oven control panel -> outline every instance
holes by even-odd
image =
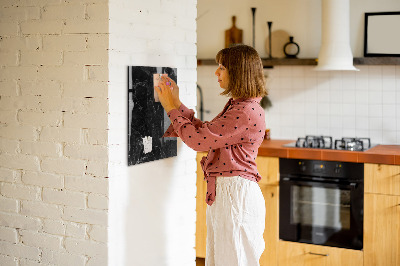
[[[334,161],[308,160],[280,158],[280,175],[295,175],[317,177],[341,178],[352,179],[363,179],[363,172],[364,165],[359,163],[342,162]]]

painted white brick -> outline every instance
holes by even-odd
[[[7,68],[3,68],[1,72],[0,73],[0,80],[17,80],[30,81],[34,81],[36,80],[38,76],[37,67],[35,66],[8,66]]]
[[[61,34],[62,26],[63,25],[61,20],[47,21],[38,20],[36,21],[31,21],[21,22],[21,33],[24,34]]]
[[[62,58],[62,53],[58,51],[48,51],[44,52],[40,51],[23,51],[21,52],[20,61],[20,65],[24,66],[35,65],[44,65],[48,66],[55,65],[60,65],[63,63]]]
[[[66,229],[66,222],[65,222],[62,220],[56,220],[47,219],[43,220],[43,232],[54,235],[65,235]]]
[[[108,178],[96,178],[88,176],[81,177],[79,176],[65,176],[65,188],[71,190],[96,193],[106,195],[108,194]]]
[[[20,144],[21,153],[24,154],[37,155],[53,157],[59,157],[61,156],[62,148],[61,144],[57,143],[49,142],[33,142],[21,141]]]
[[[53,50],[62,51],[85,51],[87,43],[86,40],[87,37],[84,35],[74,35],[70,34],[72,35],[55,35],[43,36],[43,50],[46,51],[55,51]]]
[[[107,243],[108,235],[108,228],[104,226],[91,225],[91,229],[88,234],[89,234],[90,238],[91,239],[95,241],[104,242],[102,243]]]
[[[0,254],[0,265],[9,266],[18,266],[18,262],[17,258],[13,257]]]
[[[83,143],[86,144],[106,145],[108,142],[108,131],[100,129],[84,129],[83,132]]]
[[[107,127],[107,116],[102,116],[100,117],[96,114],[67,114],[67,112],[64,116],[64,125],[65,127],[74,128],[89,128],[106,129]]]
[[[72,97],[70,96],[77,97],[93,97],[106,98],[108,94],[108,87],[106,82],[90,81],[85,81],[83,82],[64,82],[64,92],[63,96]]]
[[[18,24],[14,22],[0,22],[0,35],[3,36],[16,36],[18,33]]]
[[[91,4],[87,5],[87,13],[88,19],[93,20],[108,20],[109,16],[109,7],[107,3],[103,4],[102,4],[94,3],[96,4]]]
[[[92,98],[85,98],[83,103],[85,111],[88,113],[95,113],[99,115],[108,113],[108,99]]]
[[[18,238],[16,229],[7,227],[0,226],[0,240],[6,241],[12,243],[16,243],[18,242]]]
[[[64,65],[106,65],[108,62],[108,55],[106,52],[102,53],[97,52],[99,51],[93,50],[92,51],[88,50],[90,51],[65,51],[64,54]]]
[[[31,217],[35,217],[48,218],[57,219],[61,218],[63,210],[60,206],[53,204],[48,204],[38,201],[21,201],[21,214],[26,215]]]
[[[40,219],[26,216],[25,215],[15,214],[0,212],[0,225],[15,228],[38,230],[42,228],[42,223]]]
[[[39,66],[37,69],[37,75],[38,79],[43,80],[66,81],[81,81],[85,80],[86,76],[86,69],[82,66],[67,66],[61,65],[63,66]]]
[[[39,19],[40,17],[40,9],[41,8],[32,6],[30,7],[26,7],[15,6],[11,7],[5,8],[0,9],[0,17],[2,21],[24,21],[30,19]]]
[[[16,118],[17,116],[17,111],[15,110],[11,110],[13,111],[2,111],[0,114],[0,125],[1,123],[4,124],[14,125],[18,122]]]
[[[6,255],[14,257],[31,259],[32,260],[39,260],[40,258],[40,251],[41,250],[36,247],[32,247],[19,244],[13,244],[8,242],[2,241],[0,241],[0,254]]]
[[[22,175],[22,181],[24,184],[44,187],[55,188],[63,188],[64,186],[64,180],[62,175],[52,174],[39,172],[25,171]]]
[[[82,19],[86,18],[85,17],[85,6],[82,4],[76,3],[78,4],[57,5],[53,5],[45,6],[43,9],[42,15],[42,19],[45,21],[50,20],[54,20],[67,19],[67,25],[69,21],[69,20]]]
[[[0,211],[13,212],[18,212],[18,201],[17,199],[13,199],[0,196]]]
[[[41,168],[43,172],[45,172],[61,174],[82,175],[84,173],[85,169],[85,162],[81,160],[69,159],[56,159],[46,158],[42,160]]]
[[[91,194],[88,195],[88,207],[91,208],[96,209],[100,209],[107,210],[108,208],[108,197],[91,193]]]
[[[16,155],[10,155],[3,153],[4,154],[0,154],[0,165],[10,168],[16,169],[31,170],[39,170],[39,161],[37,157],[36,156],[24,155],[20,154]]]
[[[56,190],[45,188],[43,190],[43,201],[46,202],[57,204],[62,204],[62,205],[78,207],[84,208],[86,204],[86,194],[80,192],[76,192],[64,190]]]
[[[88,240],[84,240],[71,238],[67,237],[69,238],[66,238],[65,243],[66,250],[74,254],[79,254],[91,256],[98,256],[105,257],[107,253],[107,245],[104,243],[97,242]]]
[[[100,52],[101,51],[108,53],[109,43],[109,35],[107,34],[87,34],[87,49],[90,50],[96,50]]]
[[[101,161],[107,161],[108,157],[108,153],[107,148],[106,146],[94,145],[66,145],[64,149],[64,155],[68,157],[75,158],[90,160]]]
[[[94,224],[101,225],[107,225],[107,211],[103,210],[81,209],[72,207],[68,207],[66,206],[64,210],[64,212],[63,219],[69,221],[84,223]]]
[[[94,66],[86,66],[86,67],[88,71],[88,78],[89,80],[98,81],[108,81],[108,65],[102,66],[92,65]]]
[[[75,19],[77,20],[69,21],[63,28],[63,33],[66,34],[98,34],[103,34],[108,33],[108,20],[106,21],[94,21],[82,19],[81,20]]]
[[[74,128],[54,127],[44,127],[41,132],[40,135],[40,140],[43,141],[57,142],[76,143],[80,143],[81,139],[81,130],[78,128]]]
[[[107,256],[109,254],[102,254],[105,256],[99,257],[91,257],[87,263],[86,266],[106,266],[108,265]]]
[[[0,137],[5,138],[11,139],[26,140],[36,140],[37,133],[35,127],[31,126],[2,126],[0,132]],[[2,164],[0,164],[0,165],[4,165]]]
[[[0,139],[0,152],[4,153],[13,154],[17,154],[17,151],[19,147],[19,141],[16,140]],[[0,179],[1,181],[1,176]]]
[[[21,92],[22,95],[28,95],[43,96],[41,95],[50,96],[61,96],[61,83],[57,81],[45,80],[39,80],[41,81],[33,82],[20,81],[18,82]]]
[[[66,229],[65,236],[71,236],[69,237],[84,239],[86,236],[86,229],[87,225],[86,224],[70,222],[65,222],[66,224]]]
[[[3,51],[14,51],[18,50],[25,51],[35,51],[41,49],[42,45],[41,44],[42,37],[38,35],[28,35],[26,36],[15,36],[3,37],[0,41],[0,46]]]
[[[18,51],[8,51],[10,52],[4,51],[0,51],[0,56],[1,60],[0,62],[0,66],[17,66],[19,62]]]
[[[63,250],[55,251],[47,249],[43,249],[42,252],[42,262],[45,263],[53,264],[59,266],[68,266],[72,265],[77,266],[85,266],[85,262],[86,260],[84,256],[69,253]]]
[[[38,261],[36,261],[25,259],[20,259],[20,261],[18,262],[20,262],[19,266],[42,266],[42,263]]]
[[[21,111],[18,115],[18,121],[24,125],[45,126],[58,126],[62,124],[62,113],[60,112],[30,112]]]
[[[2,168],[0,168],[0,181],[11,182],[15,182],[16,178],[16,174],[14,170],[10,169]]]
[[[92,161],[88,161],[86,173],[95,177],[100,178],[108,177],[108,163],[104,162]]]
[[[46,112],[52,111],[65,112],[85,112],[86,110],[85,106],[83,105],[84,103],[84,99],[80,98],[64,97],[52,97],[42,96],[41,98],[40,96],[39,110]]]
[[[19,231],[21,238],[21,242],[27,246],[31,246],[51,249],[52,250],[57,250],[61,248],[62,237],[60,236],[56,236],[37,232],[28,230],[21,230]]]
[[[0,96],[17,96],[17,85],[16,81],[7,80],[5,81],[0,81],[0,85],[1,89],[0,92]]]
[[[31,186],[27,186],[22,184],[2,183],[0,185],[0,190],[2,195],[6,197],[18,199],[35,200],[39,200],[40,198],[41,192],[39,188],[37,187]]]

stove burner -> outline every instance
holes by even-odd
[[[308,135],[304,138],[298,138],[298,141],[297,139],[295,147],[315,148],[319,148],[332,149],[333,141],[332,142],[332,137],[328,136],[316,136]]]
[[[293,147],[293,146],[301,148],[309,148],[332,149],[341,150],[358,151],[364,151],[371,148],[370,138],[349,138],[345,137],[341,139],[336,139],[334,143],[331,136],[318,136],[308,135],[305,137],[299,137],[295,143],[289,144],[285,146]]]
[[[341,139],[335,140],[335,149],[341,150],[360,151],[371,148],[370,138],[343,138]]]

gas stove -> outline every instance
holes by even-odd
[[[335,139],[334,142],[332,136],[320,136],[308,135],[304,137],[299,137],[296,142],[283,145],[286,147],[308,148],[329,149],[341,150],[356,151],[364,151],[369,149],[372,147],[371,143],[370,138],[344,137],[340,139]]]

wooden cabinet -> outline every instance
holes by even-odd
[[[365,164],[364,167],[365,178],[364,183],[365,181],[365,185],[364,191],[367,193],[373,193],[389,195],[400,195],[400,165],[394,165],[372,164]]]
[[[361,251],[339,248],[308,244],[283,241],[279,241],[279,256],[278,265],[281,266],[352,266],[359,266],[363,265],[363,252]]]
[[[394,266],[400,265],[400,166],[392,165],[370,164],[365,164],[365,185],[364,208],[364,266]]]
[[[268,266],[277,265],[278,244],[279,236],[279,221],[278,216],[279,188],[278,186],[260,185],[261,190],[264,196],[266,207],[265,232],[264,230],[265,249],[263,253],[260,258],[260,266]]]
[[[201,258],[205,258],[206,252],[206,237],[207,233],[206,224],[206,207],[207,205],[205,201],[205,195],[207,190],[206,183],[204,180],[204,175],[200,163],[202,157],[208,155],[204,152],[198,152],[196,157],[197,165],[197,179],[196,183],[197,187],[196,200],[196,257]]]

